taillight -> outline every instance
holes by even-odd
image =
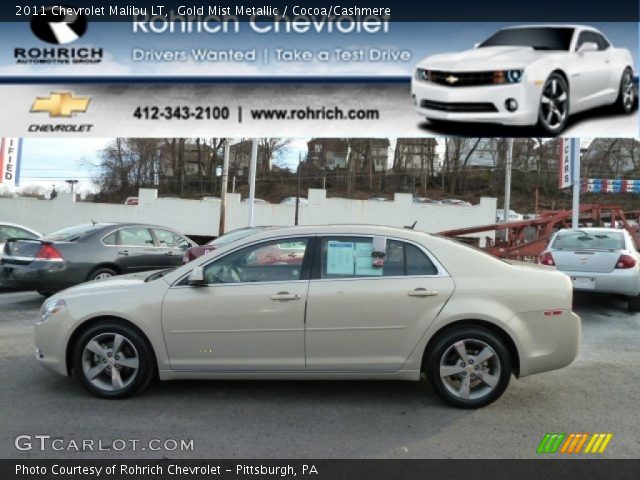
[[[555,262],[551,253],[549,252],[545,252],[540,255],[539,259],[539,263],[543,265],[551,266],[555,266]]]
[[[620,269],[624,269],[633,268],[636,264],[636,260],[632,256],[624,254],[622,254],[618,260],[615,268]]]
[[[62,261],[63,259],[61,254],[53,245],[47,244],[43,244],[37,253],[35,258],[39,260],[54,261]]]

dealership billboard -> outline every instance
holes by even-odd
[[[8,186],[19,186],[20,180],[21,148],[22,146],[22,138],[0,138],[0,184]]]

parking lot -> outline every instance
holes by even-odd
[[[0,292],[0,392],[1,458],[171,457],[214,458],[517,458],[536,457],[535,449],[546,432],[612,432],[614,437],[603,457],[638,458],[640,451],[640,417],[637,413],[640,355],[640,315],[627,312],[625,304],[607,297],[577,296],[574,308],[583,318],[583,338],[580,356],[569,368],[513,381],[501,400],[484,409],[473,411],[456,410],[444,405],[424,383],[384,382],[168,382],[155,385],[141,395],[122,401],[101,400],[86,393],[73,378],[62,378],[41,368],[33,357],[32,329],[43,297],[31,292]],[[63,451],[18,451],[14,446],[15,436],[44,434],[69,440],[92,439],[110,444],[114,439],[193,439],[193,451],[152,452],[148,450],[87,452]]]

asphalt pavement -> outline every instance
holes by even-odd
[[[535,449],[546,432],[611,432],[614,436],[602,458],[638,458],[640,454],[640,417],[637,409],[640,378],[640,314],[629,313],[622,302],[606,297],[577,296],[575,309],[583,318],[583,340],[579,358],[566,369],[515,380],[500,400],[484,409],[473,411],[456,410],[441,403],[424,382],[333,382],[213,381],[165,382],[154,385],[142,394],[127,400],[113,401],[97,399],[85,392],[73,378],[61,377],[43,369],[34,359],[32,331],[43,298],[32,292],[0,293],[0,444],[0,458],[415,458],[536,458]],[[18,450],[14,444],[19,435],[48,435],[59,440],[58,451],[48,448],[41,452],[37,441],[30,450]],[[151,439],[157,439],[156,448],[167,440],[192,441],[193,449],[153,451],[146,447]],[[101,444],[102,451],[76,452],[72,443],[89,439]],[[103,450],[116,446],[115,440],[128,441],[125,451]],[[129,440],[139,440],[134,451]]]

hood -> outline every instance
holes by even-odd
[[[530,47],[508,46],[498,46],[496,47],[485,47],[468,50],[456,53],[446,53],[433,55],[423,60],[418,66],[429,69],[463,71],[484,71],[497,69],[523,68],[528,64],[544,55],[550,52],[537,51]]]
[[[147,271],[124,275],[121,275],[105,279],[86,282],[72,287],[55,295],[57,296],[66,297],[70,295],[92,292],[98,290],[102,291],[109,290],[124,290],[128,291],[132,288],[145,284],[145,279],[159,270]]]

